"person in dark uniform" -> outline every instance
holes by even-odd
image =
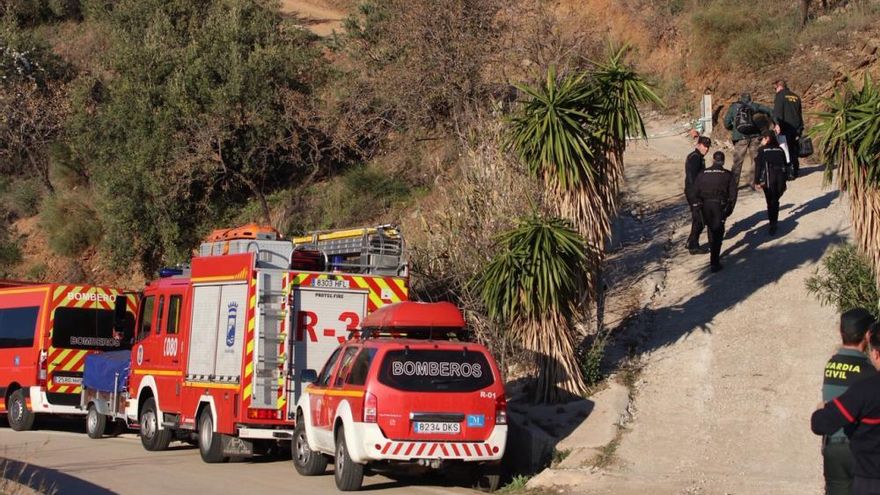
[[[694,183],[697,175],[705,169],[705,156],[711,146],[711,138],[704,136],[697,137],[697,139],[694,151],[687,156],[685,164],[685,176],[684,191],[691,213],[692,220],[690,234],[687,240],[686,247],[691,254],[696,254],[705,253],[706,249],[700,249],[699,238],[704,228],[702,217],[695,195]]]
[[[851,386],[861,380],[877,374],[865,352],[867,345],[867,333],[872,324],[873,317],[866,309],[856,308],[844,312],[840,319],[840,333],[842,345],[836,354],[830,358],[825,367],[822,394],[822,402],[829,402],[841,395]],[[842,428],[829,435],[824,435],[822,452],[824,461],[825,495],[850,495],[853,477],[854,461],[849,445],[849,441]]]
[[[762,133],[761,146],[756,157],[756,163],[755,174],[753,182],[755,190],[763,190],[766,200],[769,223],[769,235],[776,235],[777,229],[779,206],[779,201],[786,189],[786,177],[785,168],[787,162],[785,152],[778,144],[775,133],[771,130],[767,130]]]
[[[735,178],[731,172],[723,168],[725,161],[724,152],[718,151],[713,154],[713,162],[712,167],[706,169],[696,177],[694,188],[694,196],[700,206],[702,219],[707,227],[710,247],[710,269],[713,273],[719,271],[723,268],[720,262],[720,251],[725,229],[724,224],[725,218],[732,213],[733,205],[733,199],[736,193],[737,184]]]
[[[776,130],[778,134],[784,135],[789,150],[791,166],[787,179],[792,180],[799,175],[799,140],[804,127],[801,102],[801,98],[789,89],[785,80],[779,79],[774,84],[776,94],[774,102],[773,117],[776,123]]]
[[[820,405],[811,418],[811,430],[818,435],[832,435],[842,428],[849,439],[849,445],[854,459],[852,491],[852,495],[880,495],[880,373],[852,384],[842,395]],[[874,369],[880,369],[880,330],[875,326],[869,333],[869,349],[868,356]]]

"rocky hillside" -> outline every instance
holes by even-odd
[[[42,2],[7,9],[2,30],[2,111],[9,117],[0,124],[0,214],[0,275],[19,278],[138,283],[159,265],[185,260],[199,238],[214,227],[249,221],[269,221],[285,232],[385,221],[405,222],[426,260],[455,248],[438,241],[431,225],[455,212],[448,191],[463,184],[476,157],[486,159],[488,132],[514,96],[508,84],[536,80],[548,66],[581,67],[600,56],[610,42],[631,44],[630,61],[655,81],[668,113],[693,118],[700,93],[712,91],[719,111],[741,91],[751,91],[758,101],[772,101],[771,80],[785,76],[811,112],[843,82],[877,70],[880,6],[877,1],[816,1],[804,27],[798,5],[762,0],[746,6],[733,0],[599,0],[440,2],[312,0],[209,2],[121,2],[110,11],[98,1]],[[177,30],[176,20],[207,19],[188,32]],[[237,66],[212,53],[238,53]],[[206,54],[190,59],[193,47],[208,47]],[[142,32],[125,24],[136,21],[153,31]],[[209,48],[224,36],[240,39]],[[149,35],[155,46],[141,43]]]

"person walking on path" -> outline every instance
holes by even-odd
[[[769,235],[776,235],[779,209],[779,201],[786,189],[786,177],[785,168],[787,163],[785,153],[777,142],[775,132],[771,130],[765,130],[762,135],[760,147],[755,160],[756,165],[753,186],[755,190],[763,190],[766,200],[769,224]]]
[[[732,199],[736,192],[737,185],[731,172],[723,168],[725,161],[724,152],[718,151],[713,154],[713,165],[697,175],[694,186],[694,196],[700,208],[702,219],[707,227],[710,247],[710,269],[712,273],[720,271],[723,267],[720,262],[720,252],[725,229],[724,221],[732,212]]]
[[[788,179],[792,180],[799,175],[799,166],[800,138],[804,127],[801,102],[801,98],[789,89],[785,80],[779,78],[774,84],[776,94],[774,103],[773,116],[776,123],[776,130],[778,134],[784,135],[789,150],[791,169],[788,174]]]
[[[826,364],[822,389],[822,402],[832,401],[860,380],[873,376],[876,372],[865,353],[867,345],[866,336],[874,317],[864,308],[855,308],[841,314],[839,330],[842,344],[837,353],[832,356]],[[822,448],[826,495],[850,495],[853,477],[854,461],[846,434],[841,429],[823,437]]]
[[[750,157],[754,166],[761,138],[761,131],[770,128],[770,121],[772,114],[772,110],[766,106],[753,102],[749,93],[742,93],[740,100],[732,104],[725,115],[724,122],[726,128],[731,131],[731,135],[734,146],[733,162],[731,171],[736,179],[738,188],[742,174],[742,170],[746,155]],[[749,120],[750,115],[752,125],[747,125]],[[745,177],[750,177],[752,173],[746,173]]]
[[[701,136],[696,139],[695,150],[687,156],[685,164],[685,175],[684,192],[691,214],[691,225],[690,234],[687,240],[686,247],[691,254],[696,254],[705,253],[706,249],[701,249],[699,242],[704,226],[700,210],[695,195],[694,183],[697,177],[705,168],[705,156],[711,146],[711,139],[705,136]]]
[[[854,459],[853,472],[852,495],[880,495],[880,374],[875,374],[852,385],[841,395],[821,404],[811,417],[811,430],[818,435],[832,435],[842,428],[849,439],[849,446]],[[880,370],[880,332],[875,325],[869,334],[868,347],[868,356],[874,368]]]

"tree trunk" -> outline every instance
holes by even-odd
[[[809,9],[811,1],[809,0],[800,0],[801,9],[801,25],[804,26],[806,25],[809,17]]]

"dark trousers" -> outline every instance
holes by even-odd
[[[776,170],[770,170],[768,182],[762,184],[767,206],[768,219],[771,226],[775,226],[778,221],[779,207],[780,199],[786,189],[785,171],[780,169]]]
[[[789,156],[792,168],[795,175],[799,174],[799,154],[800,150],[799,143],[799,135],[794,132],[790,133],[788,132],[784,132],[785,137],[789,152]]]
[[[690,206],[692,219],[690,233],[688,238],[686,247],[689,249],[699,248],[699,240],[704,228],[704,222],[702,217],[700,208],[698,207]]]
[[[721,246],[725,231],[724,220],[724,205],[719,201],[705,200],[702,207],[702,218],[707,228],[710,247],[710,263],[714,266],[720,264],[720,256]]]
[[[855,477],[853,481],[852,491],[852,495],[880,495],[880,479]]]
[[[828,443],[823,449],[824,479],[825,477],[825,495],[852,495],[852,490],[854,459],[849,447],[849,442],[841,442],[837,443]]]

